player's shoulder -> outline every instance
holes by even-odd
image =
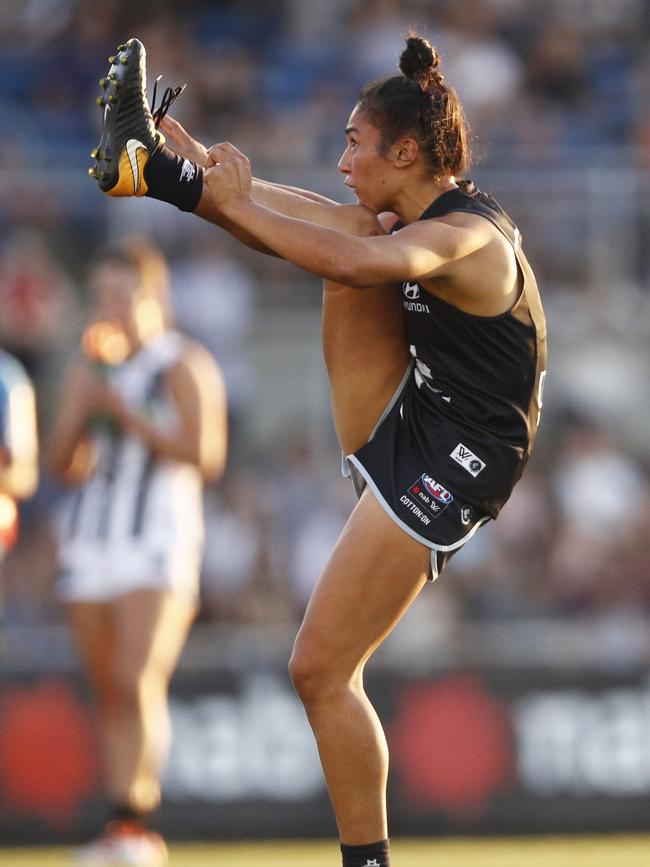
[[[497,230],[495,225],[490,219],[486,219],[486,215],[472,210],[453,210],[441,215],[432,217],[421,222],[424,224],[429,223],[438,225],[442,224],[453,227],[478,236],[484,236],[486,239],[494,235]]]
[[[187,335],[179,334],[179,351],[175,364],[169,369],[172,376],[175,371],[189,375],[194,378],[208,377],[213,378],[220,375],[218,362],[212,352],[200,341]]]

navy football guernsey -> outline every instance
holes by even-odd
[[[434,295],[417,283],[404,283],[401,290],[412,365],[369,441],[347,459],[358,492],[368,484],[385,510],[409,534],[432,548],[432,574],[434,578],[450,556],[486,521],[497,516],[523,470],[534,443],[539,420],[546,364],[546,323],[535,278],[522,250],[519,230],[493,199],[476,189],[470,181],[462,181],[458,188],[442,194],[419,218],[430,219],[461,210],[489,219],[512,245],[521,277],[521,293],[510,310],[498,316],[479,316],[468,313]]]

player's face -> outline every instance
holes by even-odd
[[[357,106],[350,116],[346,131],[347,146],[338,164],[339,171],[345,175],[345,185],[354,190],[360,202],[376,212],[390,209],[390,201],[396,180],[395,173],[391,161],[380,151],[381,139],[381,131],[369,122]]]
[[[139,280],[137,272],[133,269],[125,265],[106,262],[98,265],[92,276],[92,282],[96,300],[95,311],[96,318],[110,321],[117,324],[126,331],[130,330],[133,323],[139,288]]]

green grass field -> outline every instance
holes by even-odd
[[[392,847],[394,867],[645,867],[650,864],[650,835],[609,835],[607,836],[538,838],[411,840],[394,839]],[[339,867],[340,859],[336,842],[323,842],[232,844],[179,844],[171,846],[170,867],[248,867],[254,864],[272,867]],[[0,849],[0,864],[4,867],[71,867],[71,851],[60,848],[27,848],[23,849]]]

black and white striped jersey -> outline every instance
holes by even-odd
[[[97,450],[96,468],[86,484],[70,493],[60,515],[61,559],[64,567],[78,568],[99,555],[137,557],[146,552],[152,563],[161,562],[172,550],[193,549],[202,544],[203,532],[202,503],[202,482],[199,470],[190,464],[155,456],[142,441],[106,420],[99,419],[93,424],[92,437]],[[120,365],[106,369],[105,376],[130,409],[148,417],[161,428],[169,428],[177,423],[176,411],[165,384],[165,374],[179,359],[184,351],[185,339],[178,332],[170,331],[146,344],[134,355]]]

